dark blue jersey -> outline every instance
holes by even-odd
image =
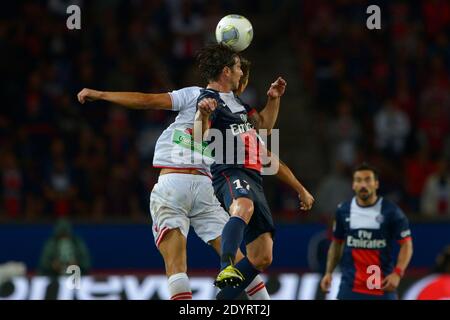
[[[333,231],[334,240],[340,242],[344,242],[344,249],[341,261],[341,269],[342,273],[341,286],[356,292],[368,294],[383,295],[382,291],[378,289],[370,289],[367,284],[368,279],[373,273],[373,269],[367,269],[371,266],[378,266],[381,271],[381,279],[392,272],[394,267],[394,260],[392,256],[392,248],[395,241],[401,243],[411,239],[411,234],[408,221],[405,215],[400,208],[391,202],[380,197],[374,205],[365,207],[358,206],[355,197],[350,201],[340,204],[336,212],[336,216]]]
[[[210,137],[211,135],[210,146],[214,150],[213,153],[215,162],[211,166],[211,172],[213,176],[229,168],[241,168],[254,170],[260,173],[262,169],[261,156],[261,141],[253,125],[248,121],[250,116],[257,111],[243,102],[231,92],[227,93],[219,92],[212,89],[202,89],[198,98],[198,102],[205,98],[214,98],[217,102],[217,107],[214,112],[210,115]],[[215,137],[214,128],[220,133],[223,145],[218,144]]]

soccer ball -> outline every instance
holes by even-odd
[[[245,50],[250,44],[253,38],[253,28],[249,20],[244,17],[240,15],[235,14],[231,14],[224,17],[220,20],[216,28],[215,35],[216,33],[216,39],[218,43],[222,43],[232,48],[234,51],[239,52]]]

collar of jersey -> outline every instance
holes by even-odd
[[[206,88],[206,90],[210,90],[215,92],[219,94],[221,93],[225,94],[229,94],[234,95],[233,91],[225,92],[221,92],[215,89],[211,88]]]
[[[358,204],[356,197],[355,198],[355,202],[358,207],[363,208],[367,208],[375,206],[382,198],[381,196],[377,196],[377,199],[373,204],[365,206],[362,206]]]

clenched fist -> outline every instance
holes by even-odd
[[[304,188],[299,192],[298,196],[300,201],[300,209],[306,211],[310,210],[312,207],[315,200],[313,196]]]
[[[281,97],[284,93],[287,85],[287,83],[283,78],[279,77],[278,77],[276,81],[272,83],[268,91],[267,90],[267,95],[271,98],[277,98]]]
[[[198,108],[203,116],[208,116],[216,109],[217,105],[217,100],[212,98],[205,98],[198,102]]]
[[[87,101],[93,101],[101,99],[101,96],[102,92],[100,91],[95,90],[86,88],[83,88],[77,95],[78,101],[82,104],[83,104]]]

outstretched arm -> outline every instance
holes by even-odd
[[[117,92],[101,91],[85,88],[79,92],[77,96],[79,102],[83,104],[87,101],[91,101],[102,100],[117,104],[132,109],[159,109],[172,110],[172,101],[168,93],[152,94],[148,93],[130,92]]]
[[[284,93],[286,88],[287,82],[283,78],[279,77],[274,83],[272,83],[267,93],[268,99],[266,104],[264,108],[261,112],[254,112],[250,117],[250,121],[256,129],[264,129],[271,130],[274,126],[278,115],[281,97]]]

